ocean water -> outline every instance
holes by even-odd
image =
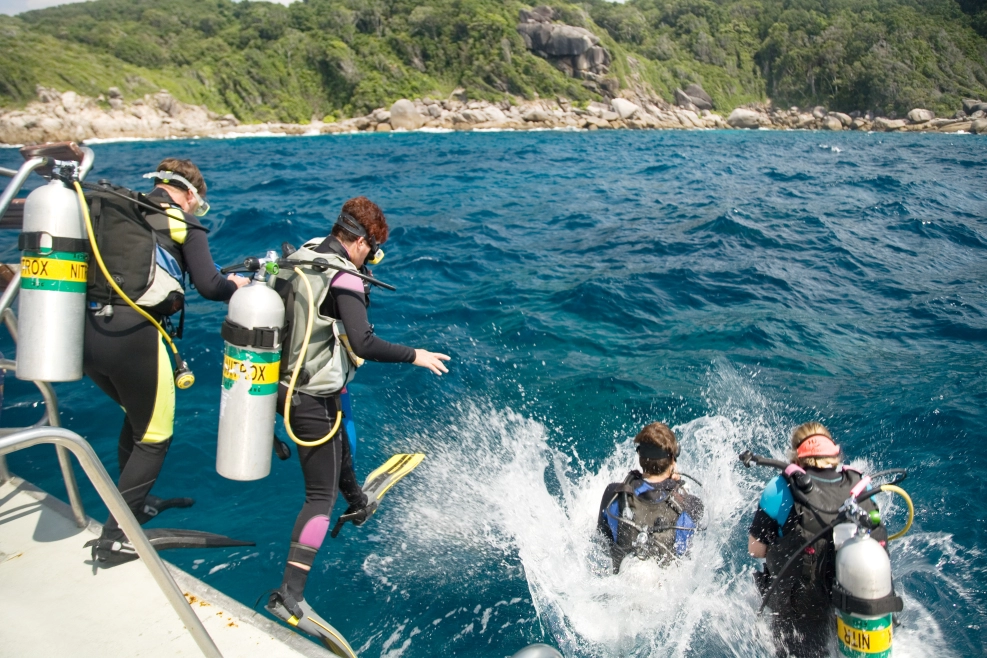
[[[768,470],[743,468],[735,456],[745,448],[780,457],[793,427],[811,418],[826,422],[856,464],[866,468],[906,467],[917,518],[909,536],[890,545],[897,590],[905,600],[894,656],[983,656],[986,650],[987,558],[984,554],[987,402],[987,139],[968,135],[742,132],[628,132],[403,134],[96,144],[95,178],[144,189],[140,176],[165,156],[191,157],[210,182],[212,253],[224,264],[326,233],[343,200],[362,193],[382,205],[393,231],[376,275],[399,291],[374,291],[371,318],[382,338],[451,354],[450,374],[441,378],[407,365],[369,364],[351,387],[360,437],[355,466],[361,478],[394,451],[424,451],[427,461],[392,491],[371,523],[326,541],[309,580],[307,598],[365,656],[507,656],[536,640],[558,646],[567,657],[624,656],[757,657],[771,654],[771,632],[757,617],[745,534]],[[251,484],[224,480],[214,470],[224,307],[191,294],[184,349],[198,376],[195,388],[179,393],[175,441],[154,493],[196,497],[193,509],[168,511],[152,525],[204,529],[257,541],[257,548],[171,551],[166,558],[248,605],[279,584],[290,531],[304,494],[297,460],[275,461],[271,476]],[[682,469],[700,481],[709,516],[689,558],[666,570],[638,562],[614,577],[594,531],[601,490],[636,464],[630,439],[652,420],[672,424],[682,443]],[[86,380],[57,386],[65,424],[89,439],[113,475],[120,410]],[[38,447],[10,456],[11,470],[64,497],[51,447]],[[36,392],[8,376],[3,425],[26,425],[41,415]],[[903,504],[882,497],[881,506],[892,530],[905,523]],[[90,485],[82,484],[90,515],[106,514]],[[3,237],[3,260],[16,259],[16,234]],[[0,166],[17,166],[17,151],[0,149]]]

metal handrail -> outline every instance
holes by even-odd
[[[26,161],[19,169],[8,184],[0,197],[0,217],[3,216],[11,202],[17,195],[27,179],[34,170],[40,167],[48,162],[48,158],[42,157],[35,157]]]
[[[149,541],[101,462],[89,444],[78,434],[64,428],[51,427],[24,430],[14,435],[0,438],[0,455],[26,448],[43,443],[50,443],[73,453],[105,504],[131,543],[204,655],[210,658],[222,658],[221,654],[199,618],[192,609],[156,551]]]
[[[88,520],[68,453],[64,448],[56,445],[56,452],[70,504],[76,524],[81,528],[86,527]],[[45,411],[41,418],[29,428],[0,428],[0,436],[9,435],[23,430],[45,426],[60,427],[60,417],[56,393],[49,382],[34,382],[41,393],[45,404]],[[16,316],[10,307],[20,288],[21,273],[17,271],[0,298],[0,316],[16,345],[18,338],[18,330]],[[4,457],[0,454],[0,483],[7,481],[11,477]],[[16,361],[0,359],[0,369],[11,370],[16,369]]]

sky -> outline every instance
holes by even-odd
[[[15,15],[27,11],[49,7],[64,4],[69,4],[63,0],[0,0],[0,14]],[[291,0],[270,0],[284,4],[290,4]]]

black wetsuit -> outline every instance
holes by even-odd
[[[140,518],[146,496],[153,487],[172,439],[175,402],[173,373],[168,350],[155,327],[130,307],[120,303],[113,305],[111,314],[101,308],[93,308],[87,313],[84,344],[84,371],[100,389],[124,409],[125,415],[118,442],[119,490],[132,511]],[[215,301],[227,301],[236,290],[236,285],[217,272],[211,255],[206,231],[194,216],[183,212],[186,223],[166,236],[158,232],[159,241],[171,239],[168,249],[204,298]],[[124,535],[111,514],[104,527],[103,537],[120,540]],[[150,201],[177,208],[165,190],[156,187],[147,197]]]
[[[288,560],[310,567],[328,529],[329,517],[338,493],[342,494],[351,507],[365,506],[366,501],[354,472],[348,438],[341,424],[337,436],[319,446],[311,447],[297,446],[305,483],[305,502],[297,518],[292,532]],[[390,343],[376,336],[368,319],[369,291],[366,287],[362,293],[331,286],[319,311],[321,315],[342,320],[353,351],[358,356],[369,361],[413,363],[416,350],[402,345]],[[291,414],[291,429],[298,438],[305,440],[320,439],[330,432],[335,422],[339,401],[339,396],[315,396],[295,391]],[[301,599],[308,571],[287,564],[283,583],[296,599]],[[346,259],[350,258],[345,249],[335,237],[329,236],[313,250],[320,253],[335,253]],[[282,383],[279,387],[277,411],[283,415],[287,386]],[[289,317],[286,336],[290,336],[295,320]],[[300,329],[305,326],[299,318]]]
[[[778,656],[796,656],[800,658],[822,658],[830,654],[829,648],[835,628],[834,614],[830,599],[835,572],[832,533],[813,546],[813,551],[802,562],[796,561],[768,603],[772,613],[772,625],[775,632]],[[766,488],[749,530],[750,536],[768,547],[768,564],[783,564],[804,542],[802,527],[804,520],[798,504],[794,504],[785,479],[778,475]],[[814,490],[810,497],[818,507],[835,509],[846,499],[860,476],[853,471],[840,471],[835,468],[821,469],[805,468],[813,482]],[[886,544],[887,533],[883,524],[870,533],[874,539]],[[864,509],[877,509],[872,501],[864,501]],[[828,523],[833,515],[821,515]]]

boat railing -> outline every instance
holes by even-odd
[[[91,482],[129,540],[204,655],[210,658],[223,658],[199,618],[192,609],[156,551],[147,538],[101,462],[88,442],[76,433],[61,427],[40,427],[21,430],[13,434],[0,438],[0,455],[48,442],[74,454]]]
[[[114,517],[204,655],[210,658],[223,658],[199,618],[192,609],[162,560],[149,541],[100,460],[88,442],[76,433],[61,427],[57,397],[51,383],[35,381],[46,406],[42,417],[30,427],[16,428],[0,428],[0,484],[12,479],[6,461],[6,454],[44,443],[54,444],[75,521],[80,528],[86,527],[88,522],[72,466],[70,453],[74,455],[104,503]],[[13,178],[0,197],[0,218],[4,217],[13,200],[32,171],[52,163],[51,157],[31,157],[16,171],[0,167],[0,175]],[[17,317],[11,307],[20,289],[21,274],[17,270],[0,296],[0,317],[16,345],[18,337]],[[92,150],[83,148],[84,157],[80,169],[87,173],[92,164]],[[0,370],[11,371],[16,369],[16,360],[0,359]]]

